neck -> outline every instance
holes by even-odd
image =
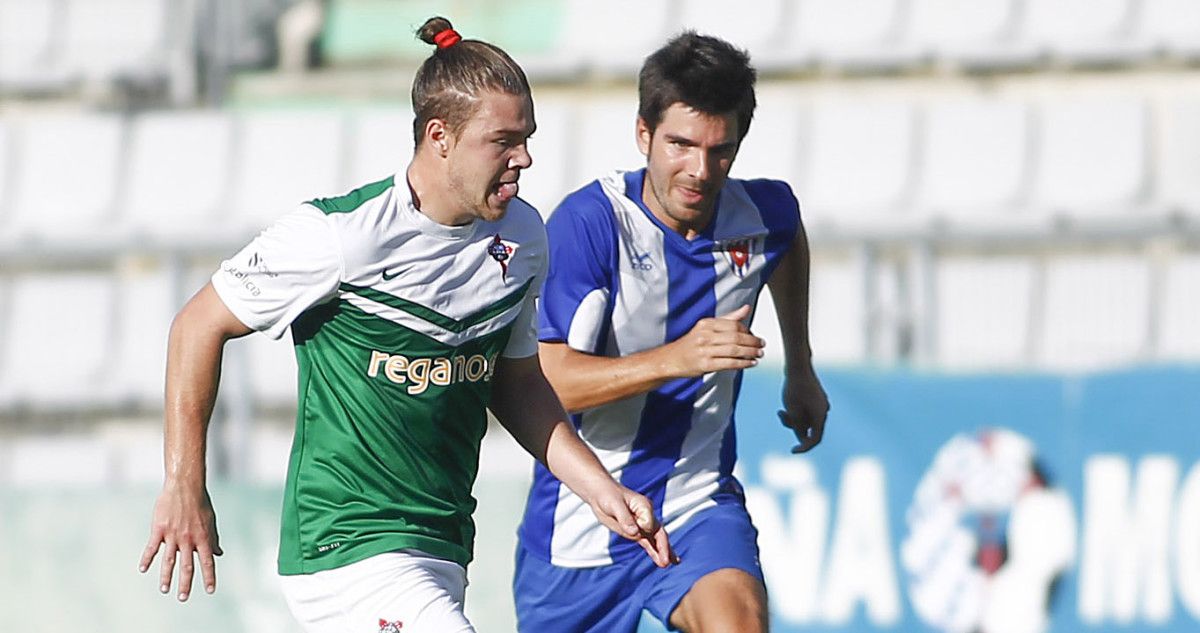
[[[445,166],[442,158],[431,154],[425,147],[420,147],[406,170],[407,182],[411,192],[414,205],[420,212],[439,224],[447,226],[459,226],[467,224],[474,220],[474,216],[460,205],[454,198]]]

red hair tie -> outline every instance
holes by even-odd
[[[448,28],[436,34],[433,39],[438,49],[446,49],[458,43],[461,39],[461,35],[452,28]]]

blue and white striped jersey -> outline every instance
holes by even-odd
[[[728,180],[719,197],[714,219],[701,235],[690,241],[662,224],[642,203],[643,170],[612,173],[567,196],[549,219],[550,265],[539,306],[539,341],[565,342],[578,351],[607,356],[622,356],[659,346],[682,337],[702,318],[723,315],[745,304],[755,305],[762,288],[793,240],[799,226],[799,204],[786,183],[768,180]],[[572,415],[575,426],[612,475],[628,487],[649,497],[670,533],[699,510],[720,503],[741,503],[741,486],[733,477],[736,443],[733,415],[742,372],[724,371],[669,382],[653,391]],[[538,463],[519,537],[531,554],[565,567],[595,567],[642,553],[639,546],[610,532],[595,519],[590,507]]]

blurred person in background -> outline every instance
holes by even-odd
[[[733,475],[736,448],[733,417],[742,371],[757,364],[765,343],[748,329],[759,293],[769,283],[783,336],[786,371],[781,419],[800,439],[794,452],[808,451],[821,440],[829,406],[811,363],[808,329],[809,252],[797,201],[788,185],[780,181],[726,179],[754,113],[756,73],[746,54],[722,40],[685,31],[647,58],[640,72],[637,142],[648,163],[642,170],[607,174],[565,198],[549,219],[550,267],[540,301],[540,354],[545,373],[572,416],[579,433],[623,484],[653,499],[681,563],[663,569],[645,564],[631,547],[611,537],[587,512],[588,502],[563,489],[553,473],[538,465],[520,532],[514,586],[520,631],[635,632],[644,608],[674,631],[766,631],[767,601],[754,528],[747,513],[742,487]]]
[[[526,143],[536,127],[530,89],[524,71],[501,49],[478,40],[463,40],[446,19],[432,18],[419,29],[419,38],[437,48],[418,70],[413,85],[415,156],[404,171],[340,197],[312,200],[279,220],[223,265],[177,315],[170,331],[166,382],[165,483],[154,510],[150,537],[139,564],[145,573],[161,549],[160,591],[168,593],[178,564],[178,600],[189,598],[197,559],[206,592],[216,591],[215,557],[221,554],[214,510],[206,486],[206,433],[217,390],[225,341],[259,331],[278,339],[291,326],[299,367],[299,406],[284,500],[278,570],[289,607],[308,632],[473,631],[463,612],[466,566],[472,558],[475,499],[471,496],[488,407],[526,450],[589,503],[599,522],[642,546],[655,565],[668,565],[673,555],[648,499],[618,484],[576,435],[540,368],[535,328],[535,297],[546,268],[546,234],[538,212],[517,197],[519,173],[532,164]]]

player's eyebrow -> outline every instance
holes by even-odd
[[[683,144],[689,146],[697,146],[700,144],[692,139],[687,137],[669,133],[664,133],[664,139],[669,142]],[[728,142],[719,144],[711,147],[709,151],[727,151],[737,148],[737,143],[733,141]]]

